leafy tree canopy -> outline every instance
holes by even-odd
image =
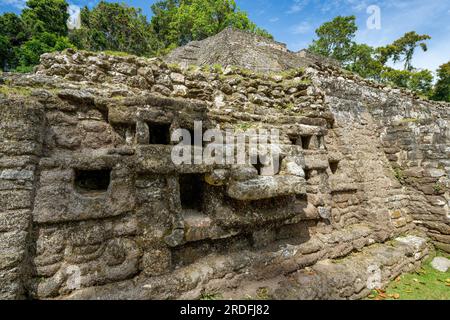
[[[259,28],[249,19],[246,13],[238,9],[234,0],[162,0],[152,5],[152,10],[154,14],[151,21],[151,24],[158,38],[166,48],[172,48],[183,45],[194,40],[201,40],[210,36],[218,33],[227,27],[234,27],[238,29],[245,30],[270,38],[273,37],[266,31]]]
[[[68,7],[68,3],[64,0],[28,0],[26,3],[26,7],[22,12],[21,18],[27,29],[27,32],[32,36],[44,32],[53,33],[59,36],[67,36],[67,19],[70,17],[67,11]]]
[[[450,61],[440,66],[437,72],[438,79],[435,88],[432,98],[436,100],[438,100],[450,102]]]
[[[428,35],[420,35],[413,31],[405,33],[401,38],[396,40],[391,44],[384,47],[378,48],[379,56],[380,60],[384,65],[390,58],[395,62],[404,62],[404,70],[408,70],[410,71],[414,69],[411,63],[416,48],[419,47],[424,51],[427,51],[427,46],[425,41],[432,38]]]
[[[141,10],[123,4],[101,1],[94,9],[90,10],[85,6],[81,12],[82,28],[75,30],[70,33],[70,38],[77,47],[84,49],[95,51],[102,51],[106,50],[121,51],[131,53],[138,55],[152,55],[160,48],[155,35],[145,16],[142,14]]]
[[[359,44],[354,41],[357,27],[354,16],[339,16],[330,21],[325,23],[316,30],[317,39],[310,45],[309,49],[314,52],[338,60],[344,67],[353,72],[357,73],[363,77],[386,83],[390,83],[400,87],[408,88],[427,96],[431,95],[432,91],[433,75],[429,70],[416,70],[412,65],[412,59],[415,51],[418,47],[425,51],[427,50],[426,40],[431,38],[427,35],[420,35],[415,32],[409,32],[389,45],[383,47],[375,48],[365,44]],[[404,63],[404,70],[397,70],[385,65],[390,61]]]
[[[349,59],[351,59],[354,44],[353,39],[357,30],[357,26],[355,20],[355,16],[338,16],[331,21],[323,24],[316,30],[317,40],[313,41],[309,49],[314,52],[324,56],[331,57],[337,60],[345,63]]]

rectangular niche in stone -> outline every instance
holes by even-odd
[[[196,211],[201,212],[203,208],[204,183],[203,174],[184,174],[179,176],[180,196],[181,206],[183,210]]]
[[[303,149],[305,150],[310,149],[311,142],[312,136],[310,135],[304,135],[306,136],[301,136],[301,144]]]
[[[96,194],[97,193],[104,193],[108,190],[110,183],[111,169],[93,170],[81,170],[75,169],[75,179],[74,183],[75,185],[75,189],[80,193]]]
[[[149,132],[149,144],[156,145],[169,145],[170,143],[170,124],[156,123],[150,122],[149,124],[148,122]]]

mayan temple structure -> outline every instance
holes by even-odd
[[[361,299],[405,272],[416,270],[434,247],[450,252],[450,103],[428,101],[406,90],[389,87],[362,78],[340,68],[337,63],[305,52],[290,52],[283,44],[241,31],[227,29],[216,36],[181,47],[162,58],[146,58],[69,50],[42,55],[40,64],[32,74],[0,73],[0,299],[196,299],[207,292],[220,292],[223,298],[239,299],[256,296],[261,288],[272,299]],[[196,122],[204,133],[210,128],[239,135],[260,130],[278,131],[279,167],[268,161],[240,163],[174,163],[172,155],[176,144],[171,137],[178,128],[194,132]],[[207,149],[205,143],[189,148],[193,153]]]

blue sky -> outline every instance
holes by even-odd
[[[425,53],[417,51],[413,63],[415,67],[434,70],[441,64],[450,60],[450,0],[378,0],[328,0],[236,0],[239,7],[248,13],[251,19],[274,35],[276,40],[286,43],[289,49],[296,51],[306,47],[314,38],[314,30],[323,23],[338,15],[356,15],[359,29],[356,40],[374,46],[386,45],[409,31],[428,34],[433,38],[428,42],[429,50]],[[371,5],[377,5],[380,9],[381,29],[368,29],[366,22],[370,15],[366,9]],[[10,11],[19,12],[27,0],[0,0],[0,13]],[[132,6],[140,7],[147,16],[151,16],[150,5],[157,0],[129,0],[124,2]],[[82,6],[87,5],[91,7],[100,0],[66,0],[71,4]]]

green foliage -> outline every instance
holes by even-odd
[[[0,16],[0,63],[3,70],[13,70],[21,72],[30,72],[39,61],[39,57],[43,53],[61,50],[69,47],[73,47],[67,38],[67,27],[66,22],[69,16],[67,12],[68,5],[65,0],[28,0],[25,8],[20,16],[12,13],[6,13]]]
[[[425,41],[432,38],[428,35],[420,35],[413,31],[411,32],[405,33],[402,37],[396,40],[391,44],[384,47],[378,48],[379,57],[380,61],[384,64],[391,58],[394,62],[398,62],[402,61],[404,64],[404,70],[412,71],[414,69],[411,63],[416,48],[419,47],[424,51],[427,51],[427,46]]]
[[[20,87],[13,87],[6,85],[0,85],[0,94],[6,95],[7,96],[16,95],[25,96],[29,96],[31,92],[32,91],[28,88]]]
[[[159,40],[164,44],[165,48],[172,48],[186,44],[191,41],[196,40],[201,40],[218,33],[228,27],[233,27],[238,29],[245,30],[270,38],[273,37],[265,31],[257,27],[248,17],[246,13],[238,9],[234,0],[163,0],[155,3],[151,7],[154,14],[151,21],[151,24]]]
[[[354,43],[354,39],[357,29],[354,16],[339,16],[330,21],[325,23],[316,30],[317,38],[308,49],[315,53],[338,60],[348,70],[356,73],[365,78],[394,85],[398,87],[407,88],[416,92],[425,97],[431,97],[436,100],[450,101],[450,65],[442,65],[438,72],[439,79],[433,91],[433,74],[428,70],[416,70],[411,63],[414,53],[417,48],[427,51],[426,40],[431,39],[429,35],[420,35],[413,31],[405,33],[402,37],[387,46],[376,48],[363,44]],[[404,70],[397,70],[387,66],[386,62],[391,61],[404,63]]]
[[[20,17],[15,14],[11,13],[6,13],[0,16],[0,68],[4,70],[8,70],[16,66],[17,62],[17,58],[15,54],[15,48],[26,40],[26,34],[25,27]]]
[[[309,48],[310,51],[325,56],[333,58],[344,63],[351,59],[352,53],[352,48],[354,44],[353,39],[357,30],[355,19],[355,16],[338,16],[331,21],[323,24],[316,31],[318,39],[313,41]]]
[[[108,51],[125,52],[145,56],[150,56],[155,54],[159,47],[154,33],[151,28],[150,24],[140,10],[123,4],[101,1],[96,7],[90,10],[85,6],[81,12],[81,16],[82,28],[71,31],[69,35],[70,39],[78,48],[93,51]]]
[[[432,85],[433,77],[432,73],[428,70],[424,70],[418,71],[398,70],[386,67],[382,73],[382,81],[392,84],[398,87],[407,88],[417,92],[424,95],[429,95],[432,91]]]
[[[68,31],[66,22],[69,17],[67,10],[68,8],[68,3],[64,0],[28,0],[26,3],[27,7],[22,11],[21,20],[25,24],[27,32],[29,36],[34,36],[44,32],[51,33],[61,36],[66,36]]]
[[[356,73],[365,78],[381,81],[381,74],[384,67],[378,60],[374,58],[375,54],[375,49],[365,44],[354,44],[351,48],[349,62],[346,68],[351,71]]]
[[[206,300],[204,301],[213,300],[218,300],[222,299],[222,295],[220,293],[216,292],[203,292],[199,298],[199,300]]]
[[[395,168],[394,170],[394,174],[395,178],[399,181],[400,184],[405,184],[406,180],[405,174],[404,174],[403,170],[399,168]]]
[[[440,183],[435,183],[434,187],[433,185],[433,189],[435,193],[435,194],[439,194],[442,193],[443,187]]]
[[[368,299],[379,300],[446,300],[450,300],[450,271],[442,272],[435,270],[430,263],[433,258],[429,258],[418,271],[401,275],[389,284],[385,290],[375,290],[369,295]],[[436,255],[450,258],[448,254],[440,252]]]
[[[22,45],[20,47],[17,52],[17,55],[19,63],[19,70],[27,70],[27,67],[35,65],[39,63],[39,59],[41,54],[49,52],[57,51],[61,51],[67,48],[73,47],[73,46],[66,37],[57,36],[56,34],[44,32],[27,41]]]
[[[450,102],[450,61],[440,66],[437,72],[438,79],[434,89],[434,91],[431,97],[432,99]]]

